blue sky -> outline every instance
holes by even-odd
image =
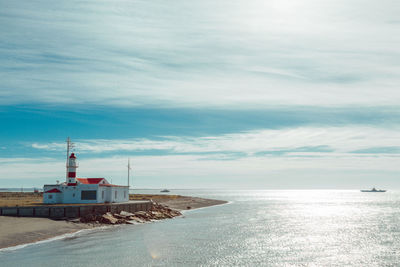
[[[230,1],[71,1],[60,3],[52,1],[0,1],[0,124],[0,187],[38,186],[64,179],[65,138],[69,135],[75,142],[80,165],[78,176],[107,177],[117,183],[125,183],[126,161],[129,156],[134,164],[134,185],[138,187],[205,188],[353,188],[377,186],[400,189],[398,175],[400,170],[399,107],[400,36],[399,3],[391,0],[369,2],[353,0],[325,1],[306,0]]]

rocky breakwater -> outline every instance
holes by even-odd
[[[108,212],[102,215],[97,215],[93,214],[80,218],[79,221],[83,223],[104,224],[128,224],[143,223],[151,221],[158,220],[167,219],[182,215],[179,211],[171,209],[167,207],[157,203],[152,203],[152,208],[148,211],[140,211],[132,213],[123,211],[119,213],[114,213]]]

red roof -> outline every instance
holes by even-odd
[[[98,184],[99,186],[112,187],[126,187],[128,186],[123,186],[111,184],[106,181],[105,178],[76,178],[76,180],[83,184]],[[105,183],[101,183],[104,179]]]
[[[46,193],[61,193],[61,191],[56,188],[54,188],[52,189],[45,192]]]
[[[98,184],[104,180],[104,178],[76,178],[76,180],[83,184]]]
[[[99,186],[112,187],[127,187],[129,186],[125,186],[110,184],[99,184]]]

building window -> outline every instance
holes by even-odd
[[[102,191],[102,199],[104,199],[104,191]]]
[[[115,191],[115,200],[117,197],[117,191]]]
[[[52,199],[54,197],[52,195],[48,195],[48,199]]]
[[[75,197],[75,193],[73,193],[73,197]]]
[[[81,192],[81,200],[96,200],[97,198],[97,191],[93,190],[84,190],[82,191]]]
[[[126,197],[126,191],[124,191],[124,200]]]

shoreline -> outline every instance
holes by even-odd
[[[10,246],[8,247],[0,248],[0,253],[3,252],[11,251],[27,247],[27,246],[39,244],[68,238],[72,238],[81,233],[85,232],[98,230],[103,229],[105,229],[112,226],[101,226],[99,227],[83,229],[72,232],[54,236],[48,238],[35,241],[34,242],[24,243],[17,245]]]
[[[93,230],[109,226],[102,224],[82,223],[63,220],[55,220],[47,218],[21,217],[0,216],[0,225],[2,226],[0,229],[0,252],[24,247],[26,245],[58,239],[57,237],[63,238],[71,235],[75,235],[84,230]],[[179,198],[173,199],[161,196],[161,198],[154,199],[154,202],[178,211],[188,211],[194,209],[209,207],[229,203],[226,201],[201,198],[197,197],[179,196]]]
[[[200,207],[192,209],[182,210],[181,209],[182,216],[188,212],[193,211],[201,210],[207,208],[215,207],[219,206],[226,205],[234,203],[233,201],[223,201],[223,203],[221,203],[209,206]]]
[[[188,210],[202,208],[219,205],[228,203],[228,201],[212,199],[201,198],[199,197],[179,196],[179,198],[174,199],[169,198],[155,199],[154,201],[164,206],[180,211],[180,212]]]
[[[73,234],[82,230],[92,229],[96,228],[88,224],[70,222],[62,220],[54,220],[47,218],[21,217],[0,216],[0,225],[2,226],[0,230],[0,250],[7,248],[14,247],[26,244],[33,243],[53,238],[59,236],[69,234]]]

